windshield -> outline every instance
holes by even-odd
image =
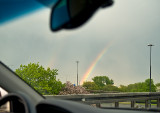
[[[57,84],[63,84],[60,88],[65,87],[64,84],[68,81],[75,86],[79,85],[83,86],[83,83],[88,82],[96,82],[96,77],[104,79],[104,75],[109,79],[110,83],[101,80],[101,84],[94,89],[92,87],[88,90],[100,90],[114,92],[124,92],[126,91],[122,89],[132,84],[139,83],[144,84],[144,83],[148,84],[147,80],[150,78],[150,66],[152,63],[152,74],[153,92],[158,92],[159,85],[160,81],[159,77],[160,57],[160,37],[160,9],[159,11],[160,4],[160,0],[142,0],[138,1],[132,0],[115,0],[115,3],[112,7],[104,9],[100,9],[87,23],[78,29],[70,30],[64,30],[57,32],[51,32],[49,26],[49,22],[51,10],[50,8],[43,6],[32,13],[26,14],[14,20],[6,22],[0,26],[0,60],[17,73],[21,67],[35,64],[44,67],[47,71],[47,68],[54,71],[54,75],[56,75]],[[148,92],[150,87],[145,85],[146,89],[142,90],[143,88],[128,90],[125,92]],[[49,81],[42,84],[31,84],[39,88],[39,86],[48,87]],[[52,94],[51,90],[47,90],[40,89],[39,92],[43,92],[43,94]],[[112,90],[99,86],[108,86],[106,85],[115,86]],[[152,58],[150,63],[150,51]],[[148,44],[152,44],[155,46],[148,46]],[[40,79],[44,81],[44,78]],[[54,93],[58,94],[59,92]]]

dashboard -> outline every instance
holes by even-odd
[[[32,103],[30,99],[26,96],[22,94],[17,94],[11,93],[0,99],[0,106],[4,105],[7,102],[11,103],[10,104],[10,113],[146,113],[151,113],[160,112],[157,110],[153,111],[146,111],[138,110],[140,111],[134,110],[116,109],[104,109],[96,108],[92,106],[87,105],[78,103],[76,102],[63,100],[55,99],[45,99],[40,102],[35,106]]]

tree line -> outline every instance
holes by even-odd
[[[20,65],[20,67],[14,71],[16,72],[15,73],[21,78],[28,84],[40,93],[44,95],[56,95],[63,91],[67,85],[62,83],[59,79],[55,79],[58,75],[58,70],[56,69],[52,69],[48,68],[46,69],[38,63],[30,63],[27,65]],[[100,90],[107,91],[126,92],[149,92],[149,89],[150,79],[146,79],[144,82],[140,82],[132,84],[126,85],[128,86],[120,85],[120,87],[114,86],[114,81],[108,77],[106,76],[95,76],[95,77],[91,79],[94,81],[90,81],[84,82],[82,86],[86,89],[91,90]],[[159,87],[160,87],[160,83],[159,83],[155,85],[153,80],[151,80],[151,86],[152,92],[156,92],[156,88]],[[80,91],[84,88],[80,89],[79,87]],[[71,89],[73,89],[72,87]]]
[[[149,92],[150,90],[150,79],[146,79],[144,82],[140,82],[132,84],[126,85],[128,86],[122,85],[119,86],[121,87],[114,86],[114,82],[111,78],[110,80],[107,76],[97,76],[93,78],[92,77],[93,82],[89,81],[83,83],[83,87],[87,88],[85,89],[93,90],[97,90],[110,91],[125,92]],[[151,92],[156,92],[156,87],[157,89],[158,85],[160,86],[160,84],[156,84],[156,86],[154,83],[152,78],[151,80]]]

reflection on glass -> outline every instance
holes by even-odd
[[[69,16],[67,4],[67,0],[61,0],[61,1],[55,8],[52,12],[51,17],[52,15],[51,20],[51,28],[53,29],[57,29],[67,22],[69,21]]]

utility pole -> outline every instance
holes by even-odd
[[[78,65],[79,61],[76,61],[77,65],[77,87],[78,85]]]

